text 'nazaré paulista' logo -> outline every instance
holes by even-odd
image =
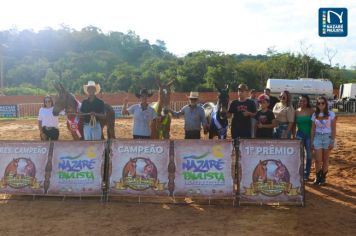
[[[343,37],[347,36],[348,32],[347,25],[348,25],[347,20],[347,9],[345,8],[320,8],[319,11],[319,36],[324,37]]]

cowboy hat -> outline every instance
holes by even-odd
[[[199,95],[199,92],[190,92],[190,94],[188,98],[191,99],[198,99]]]
[[[146,88],[142,88],[144,89],[141,89],[139,93],[135,93],[135,95],[137,98],[141,98],[143,96],[150,97],[154,94],[151,92],[149,92]]]
[[[96,89],[95,94],[98,94],[99,93],[101,89],[100,84],[96,84],[95,81],[87,81],[89,82],[85,85],[83,85],[84,93],[87,94],[88,94],[88,90],[87,92],[88,87],[95,87]]]

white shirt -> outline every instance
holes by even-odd
[[[58,115],[57,117],[53,116],[53,107],[49,108],[41,107],[39,111],[38,120],[41,121],[42,121],[42,127],[46,126],[47,127],[53,127],[58,128],[59,123],[58,119]]]
[[[133,135],[145,136],[149,136],[151,135],[150,122],[157,117],[157,115],[153,108],[149,106],[144,110],[142,110],[141,105],[142,104],[136,104],[131,106],[127,109],[130,114],[133,114],[133,120],[134,118],[133,127]]]
[[[324,116],[323,113],[319,113],[319,115],[316,119],[315,112],[312,116],[312,118],[311,118],[315,125],[315,132],[318,133],[327,134],[325,133],[331,134],[332,132],[332,120],[336,119],[335,118],[335,113],[331,111],[329,111],[329,116],[326,118],[322,117]]]

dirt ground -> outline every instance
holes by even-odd
[[[132,202],[114,201],[103,203],[98,200],[58,199],[33,199],[4,200],[0,201],[0,235],[239,235],[356,235],[356,120],[356,116],[339,116],[337,126],[337,149],[332,152],[327,186],[315,187],[310,182],[306,184],[306,207],[282,206],[252,206],[234,207],[230,204],[216,205],[208,205],[195,203],[175,205],[174,204],[146,203],[141,204]],[[0,120],[0,140],[39,140],[37,122],[34,118],[20,120]],[[128,119],[116,120],[116,131],[117,137],[131,138],[132,119]],[[175,140],[183,138],[183,120],[173,120],[171,136]],[[60,139],[66,140],[71,139],[64,125],[65,121],[61,120],[60,133]]]

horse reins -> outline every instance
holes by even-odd
[[[91,115],[91,113],[67,113],[68,107],[68,94],[66,94],[65,99],[66,97],[65,106],[65,111],[67,115],[72,115],[79,116],[90,115],[90,118],[89,125],[92,129],[93,128],[96,126],[97,122],[96,117],[95,115]],[[76,100],[76,106],[78,106],[78,102]],[[77,110],[77,107],[75,107],[75,110]]]

